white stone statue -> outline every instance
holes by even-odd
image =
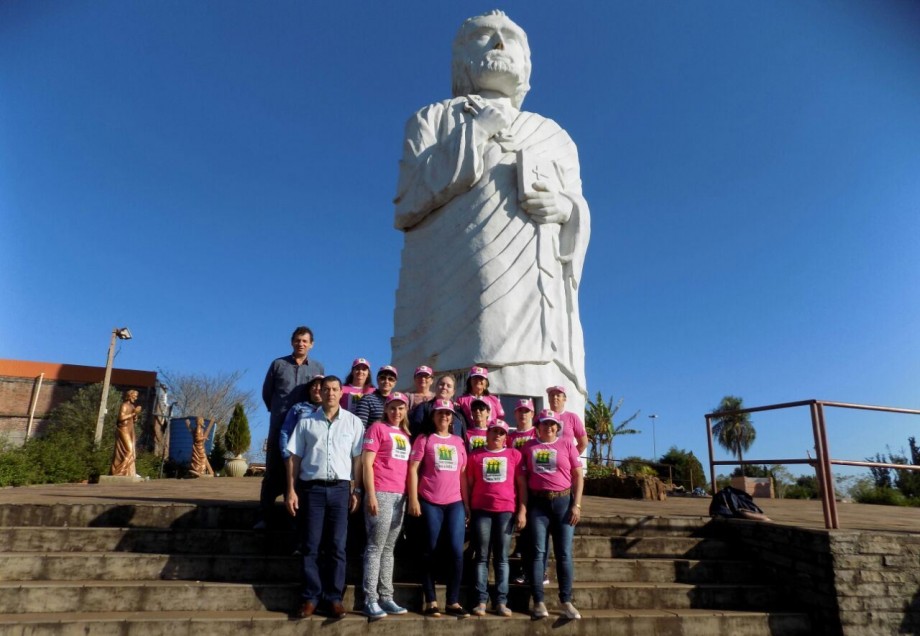
[[[582,195],[577,149],[567,133],[551,120],[519,109],[530,87],[530,52],[525,32],[499,10],[464,21],[453,43],[453,98],[423,108],[407,121],[396,200],[395,227],[405,233],[394,321],[393,360],[398,369],[411,369],[424,363],[440,371],[464,371],[476,363],[490,368],[490,391],[501,394],[541,397],[549,385],[566,384],[571,388],[569,408],[581,414],[586,396],[583,336],[578,309],[578,289],[590,233],[589,209]]]

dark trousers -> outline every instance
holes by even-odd
[[[304,581],[302,600],[317,603],[323,601],[329,603],[343,600],[346,569],[346,544],[348,525],[350,486],[347,480],[330,483],[298,481],[296,487],[299,502],[298,517],[298,528],[301,533]]]
[[[261,485],[260,502],[261,518],[267,522],[272,519],[272,515],[277,497],[284,494],[287,486],[286,479],[286,466],[279,444],[280,426],[277,430],[270,427],[266,453],[266,468]]]
[[[426,541],[423,552],[424,569],[423,578],[423,590],[425,601],[430,603],[436,601],[434,580],[435,552],[441,532],[445,532],[447,541],[448,577],[446,581],[446,601],[448,606],[459,602],[460,588],[463,564],[463,547],[465,535],[465,510],[461,501],[445,505],[432,504],[421,498],[420,503],[423,523],[426,529]]]
[[[527,523],[533,543],[533,556],[530,569],[533,597],[535,602],[543,602],[544,598],[543,576],[545,571],[546,550],[548,535],[552,536],[553,550],[556,561],[557,581],[559,588],[559,598],[561,602],[571,602],[574,571],[572,556],[572,547],[575,528],[569,524],[571,499],[570,495],[549,499],[530,496],[528,500]]]

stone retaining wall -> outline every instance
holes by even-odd
[[[813,617],[815,633],[850,636],[890,636],[894,634],[920,634],[920,534],[915,534],[838,530],[811,530],[751,521],[730,519],[715,521],[726,536],[732,536],[763,565],[767,573],[786,583],[790,593]]]

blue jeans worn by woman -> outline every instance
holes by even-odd
[[[543,575],[548,533],[552,536],[553,549],[555,559],[560,602],[570,602],[572,598],[572,590],[574,571],[572,556],[572,547],[574,532],[574,527],[568,523],[571,503],[571,495],[551,499],[532,496],[528,498],[527,524],[533,541],[533,556],[530,566],[530,572],[534,602],[543,602],[544,596]]]
[[[489,601],[488,590],[488,563],[490,543],[492,550],[493,568],[495,573],[496,595],[495,604],[506,605],[509,586],[509,571],[508,556],[513,530],[512,512],[490,512],[479,510],[472,510],[471,517],[472,540],[477,557],[476,564],[476,589],[479,604],[485,604]]]
[[[424,499],[420,499],[423,524],[426,529],[426,541],[423,554],[424,563],[423,570],[423,590],[426,603],[432,603],[436,601],[434,578],[435,563],[434,556],[439,537],[443,531],[447,533],[449,553],[448,576],[446,583],[446,602],[448,606],[458,603],[462,573],[463,547],[465,531],[465,511],[462,501],[444,505],[431,504]]]

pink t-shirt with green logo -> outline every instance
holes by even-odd
[[[521,456],[517,450],[510,448],[503,448],[497,451],[482,448],[471,453],[466,471],[471,484],[470,497],[470,509],[492,512],[514,512],[516,507],[515,477],[520,472]]]
[[[363,450],[377,453],[373,462],[374,475],[374,487],[376,492],[383,492],[405,494],[406,490],[406,482],[410,452],[410,442],[408,436],[398,427],[382,422],[376,422],[365,433]]]
[[[467,446],[471,452],[485,447],[487,442],[487,433],[488,429],[468,428],[466,431],[466,436]]]
[[[524,458],[523,470],[526,471],[528,488],[532,490],[562,491],[572,486],[572,473],[573,467],[581,467],[578,451],[574,444],[570,440],[559,437],[552,443],[543,443],[537,437],[526,443],[521,452]]]
[[[467,459],[466,449],[463,440],[456,435],[440,436],[436,434],[420,435],[412,446],[410,461],[419,461],[419,472],[418,495],[430,503],[438,505],[447,505],[461,500],[460,479],[465,479],[465,470]]]
[[[510,433],[509,432],[507,446],[520,450],[529,440],[534,438],[536,432],[536,428],[531,428],[525,431],[514,431]]]

